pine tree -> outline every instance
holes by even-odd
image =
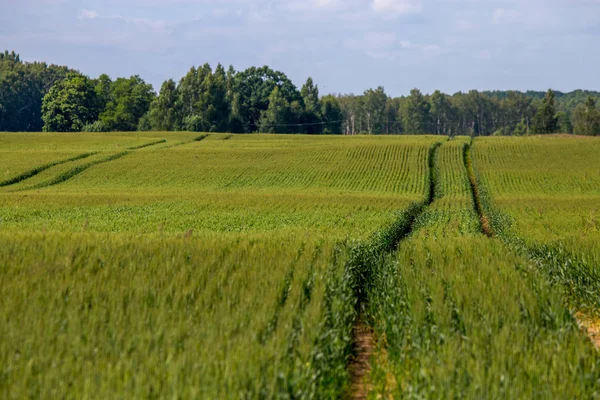
[[[521,120],[516,126],[512,134],[515,136],[524,136],[528,134],[528,129],[526,120],[523,117]]]
[[[547,134],[556,133],[558,130],[558,118],[555,103],[555,94],[553,90],[549,89],[544,98],[534,117],[532,127],[533,133],[540,134]]]
[[[300,122],[307,124],[302,132],[310,134],[322,133],[322,126],[318,124],[322,121],[320,106],[318,86],[314,85],[313,79],[309,77],[301,89],[301,95],[304,107],[304,111],[301,113]]]

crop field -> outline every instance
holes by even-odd
[[[598,357],[595,350],[581,333],[563,298],[527,258],[511,250],[500,241],[486,236],[474,206],[466,166],[464,141],[455,140],[441,145],[437,153],[437,174],[431,206],[420,217],[411,234],[373,273],[369,314],[380,343],[385,343],[386,361],[373,371],[376,391],[397,398],[510,398],[595,398],[598,394]]]
[[[600,156],[600,141],[595,139],[575,139],[567,137],[536,137],[521,139],[509,139],[487,138],[477,139],[477,143],[473,150],[476,166],[491,197],[497,206],[511,215],[516,230],[522,235],[539,242],[551,241],[600,243]]]
[[[428,136],[365,136],[239,135],[155,132],[99,134],[0,134],[0,398],[75,398],[244,398],[471,398],[600,398],[600,358],[593,344],[592,323],[598,310],[600,217],[600,141],[567,137],[483,138]]]
[[[499,215],[499,234],[514,247],[521,247],[545,267],[550,278],[563,286],[574,308],[592,315],[594,320],[598,320],[600,307],[600,223],[600,142],[593,138],[574,138],[567,136],[499,140],[495,138],[478,139],[473,147],[474,164],[479,172],[481,181],[488,191],[487,200]]]

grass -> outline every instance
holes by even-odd
[[[462,236],[440,242],[431,237],[424,239],[411,239],[402,244],[396,256],[382,267],[374,282],[371,297],[372,316],[378,335],[387,346],[386,350],[391,366],[389,372],[397,384],[390,387],[388,378],[379,379],[376,387],[379,392],[389,392],[397,398],[594,398],[598,393],[598,355],[565,307],[561,298],[527,259],[507,251],[503,244],[479,234],[474,237]]]
[[[501,141],[490,138],[476,140],[473,149],[475,166],[479,173],[481,182],[486,190],[491,214],[500,214],[496,225],[505,241],[529,255],[547,275],[551,280],[562,287],[570,305],[575,310],[600,317],[600,270],[598,266],[600,259],[600,231],[596,223],[600,200],[600,160],[597,156],[600,149],[600,141],[586,138],[552,137],[531,137],[520,141],[514,139]]]
[[[33,177],[53,167],[71,162],[80,160],[85,159],[98,153],[83,153],[72,157],[65,159],[55,161],[42,165],[35,167],[20,174],[12,177],[0,182],[0,187],[13,185],[20,182]]]
[[[444,143],[437,152],[433,202],[419,217],[410,236],[400,243],[398,250],[379,262],[371,275],[368,296],[368,315],[379,341],[379,353],[374,360],[381,360],[373,371],[373,396],[385,396],[397,398],[595,398],[598,394],[598,382],[600,359],[590,342],[580,330],[562,295],[535,262],[505,246],[501,240],[485,237],[476,207],[468,176],[469,154],[464,152],[465,140]]]
[[[359,321],[373,328],[378,347],[371,364],[372,397],[423,398],[597,398],[600,394],[600,358],[574,317],[576,311],[598,309],[596,219],[599,176],[596,141],[564,138],[449,138],[429,136],[377,137],[358,136],[246,135],[146,132],[131,134],[0,134],[0,171],[18,179],[0,190],[0,398],[343,398],[353,386],[348,367],[353,356],[353,328]],[[493,238],[483,234],[481,213],[497,234]],[[70,159],[85,152],[98,153],[83,159]],[[53,164],[31,176],[26,172]]]
[[[349,383],[346,368],[352,341],[348,333],[355,315],[350,265],[354,249],[393,220],[411,201],[424,199],[428,186],[427,158],[435,137],[390,138],[380,141],[362,137],[348,141],[333,137],[232,136],[208,135],[200,143],[192,138],[172,141],[130,151],[126,157],[113,158],[120,153],[106,149],[91,159],[62,164],[0,192],[0,277],[10,283],[1,287],[0,328],[1,397],[87,397],[104,398],[159,397],[208,398],[339,397]]]
[[[319,329],[320,317],[327,276],[334,251],[331,244],[295,237],[260,237],[242,238],[238,236],[157,239],[99,234],[29,234],[25,235],[2,235],[3,248],[0,254],[3,278],[0,337],[3,398],[92,397],[96,398],[171,397],[231,398],[245,392],[247,397],[257,397],[262,393],[270,397],[303,379]],[[286,299],[281,297],[282,288],[286,288]]]
[[[465,137],[458,137],[441,145],[436,157],[433,195],[432,202],[416,223],[414,230],[418,231],[421,227],[430,227],[422,231],[424,234],[442,238],[448,236],[453,236],[457,234],[469,234],[482,230],[475,216],[473,199],[468,178],[463,159],[464,147],[469,144],[469,139]]]

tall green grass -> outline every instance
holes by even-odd
[[[600,183],[600,162],[596,154],[600,147],[599,141],[558,137],[537,137],[526,140],[520,152],[514,152],[516,141],[496,141],[489,139],[477,140],[473,150],[476,167],[483,192],[484,210],[489,216],[494,230],[500,238],[512,248],[528,256],[554,285],[561,289],[568,304],[574,312],[582,312],[595,319],[600,315],[600,270],[598,266],[600,250],[600,235],[588,221],[598,210],[598,187],[594,183]],[[546,186],[552,181],[552,189]],[[494,156],[483,156],[484,152]]]
[[[353,328],[359,317],[373,327],[379,351],[372,361],[373,397],[420,398],[595,398],[600,396],[600,359],[572,315],[572,309],[596,309],[599,288],[594,265],[595,161],[592,142],[552,138],[476,139],[470,148],[470,138],[268,135],[158,134],[0,135],[3,145],[0,169],[13,175],[90,150],[99,154],[53,166],[0,191],[0,398],[344,398],[352,384],[348,366],[353,354]],[[586,236],[575,233],[581,223],[564,219],[588,215]],[[484,213],[497,236],[484,236],[480,214]],[[559,160],[561,147],[574,154],[572,160]],[[475,191],[468,173],[477,174]]]
[[[5,284],[0,289],[0,359],[0,397],[75,398],[87,397],[102,398],[340,398],[350,384],[346,367],[352,348],[351,328],[356,317],[356,261],[368,244],[378,251],[391,245],[399,231],[397,213],[411,202],[425,198],[429,183],[428,156],[435,138],[356,138],[345,142],[342,138],[284,138],[277,136],[235,136],[226,140],[209,134],[199,143],[192,137],[179,146],[154,146],[130,151],[126,157],[112,158],[115,152],[103,150],[94,159],[51,168],[35,179],[24,180],[19,192],[0,192],[0,277]]]
[[[401,243],[397,252],[379,263],[373,271],[368,289],[368,315],[377,335],[380,351],[374,361],[372,396],[383,395],[398,398],[459,398],[464,399],[499,398],[596,398],[600,392],[600,358],[577,324],[568,307],[567,299],[535,262],[518,254],[500,240],[488,238],[483,234],[473,195],[470,187],[463,142],[449,142],[441,146],[436,157],[435,190],[434,200],[418,219],[410,236]]]

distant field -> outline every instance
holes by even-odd
[[[477,139],[473,153],[476,166],[494,204],[511,217],[513,228],[522,238],[539,243],[559,242],[575,253],[584,253],[593,259],[596,266],[600,264],[600,140],[593,138],[574,138],[564,137],[500,138]]]
[[[137,139],[135,135],[106,137],[106,143],[93,136],[88,147],[78,135],[65,148],[100,152],[88,158],[60,164],[0,190],[0,236],[5,244],[0,251],[1,272],[10,284],[3,285],[1,314],[11,322],[0,327],[2,365],[9,365],[6,390],[16,397],[77,393],[105,397],[118,392],[122,397],[173,396],[215,398],[264,395],[268,397],[293,389],[308,394],[329,390],[326,378],[336,374],[310,363],[319,351],[327,351],[328,318],[343,318],[344,309],[336,309],[336,292],[347,255],[340,244],[349,239],[365,238],[394,219],[394,214],[413,201],[422,201],[427,189],[427,159],[434,137],[353,138],[325,137],[211,135],[199,141],[177,139],[131,151],[119,158],[92,166],[79,172],[77,168],[162,137]],[[33,156],[14,175],[36,167],[39,161]],[[72,170],[77,172],[63,182],[49,183]],[[39,150],[34,140],[29,145],[32,154]],[[18,135],[7,135],[16,148]],[[316,373],[323,375],[322,385],[312,376]],[[11,165],[9,158],[2,158],[2,167]]]
[[[0,398],[339,398],[365,395],[404,398],[595,398],[600,392],[600,357],[579,322],[596,319],[595,287],[600,288],[600,274],[595,274],[600,248],[600,140],[565,137],[491,138],[400,136],[208,135],[160,132],[99,134],[0,134],[0,394]],[[356,331],[358,325],[369,326],[374,343],[361,349]],[[556,248],[585,261],[558,266]],[[362,370],[354,365],[364,352],[371,367]],[[547,245],[553,258],[539,256],[538,248]]]
[[[200,141],[169,148],[162,144],[132,151],[118,159],[86,169],[62,183],[40,188],[35,186],[52,183],[52,179],[71,170],[116,153],[111,151],[104,151],[89,158],[55,166],[33,177],[0,189],[0,214],[4,229],[79,231],[86,222],[86,230],[99,232],[180,233],[192,229],[197,232],[257,232],[281,230],[323,231],[330,238],[359,237],[372,232],[388,219],[390,214],[423,197],[426,187],[425,158],[434,139],[430,137],[395,137],[374,141],[368,138],[309,137],[261,135],[236,136],[225,141],[226,136],[214,135]],[[31,156],[29,165],[23,165],[16,175],[36,166],[37,161]],[[0,168],[9,168],[10,158],[2,158]],[[126,137],[128,147],[132,139]]]

